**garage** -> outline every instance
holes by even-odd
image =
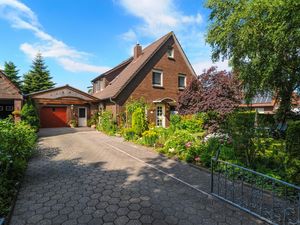
[[[87,126],[87,122],[90,117],[93,113],[97,112],[98,108],[98,99],[86,93],[68,85],[63,86],[41,91],[32,93],[31,93],[25,97],[29,98],[35,102],[40,119],[40,124],[42,128],[52,128],[74,126]]]
[[[67,107],[56,107],[52,106],[54,107],[45,107],[41,108],[40,113],[40,117],[41,127],[44,128],[66,127],[68,126],[67,115]]]

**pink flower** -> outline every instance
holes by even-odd
[[[185,145],[186,148],[190,148],[192,146],[192,142],[187,142]]]
[[[195,157],[195,161],[198,161],[196,162],[200,161],[200,157],[198,156],[199,157]]]

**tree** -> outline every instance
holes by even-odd
[[[234,70],[238,72],[240,78],[243,83],[243,87],[246,99],[249,102],[257,93],[268,91],[272,93],[276,96],[280,103],[277,115],[280,120],[284,121],[291,107],[291,99],[293,91],[300,87],[300,14],[300,1],[288,0],[238,0],[234,1],[230,0],[208,0],[206,6],[211,10],[210,17],[211,23],[208,30],[207,41],[212,47],[213,52],[212,57],[214,61],[221,59],[229,59]]]
[[[21,117],[23,122],[24,121],[30,125],[33,128],[37,131],[38,130],[40,126],[40,122],[38,114],[36,107],[34,103],[31,99],[28,99],[22,108],[21,113]]]
[[[31,68],[31,69],[28,73],[24,75],[23,92],[27,94],[33,92],[45,90],[51,88],[53,88],[55,84],[56,83],[52,82],[49,70],[47,70],[47,67],[41,54],[39,53],[38,53],[33,61]]]
[[[195,78],[193,78],[191,82],[189,84],[180,95],[178,100],[177,109],[179,113],[184,115],[189,114],[194,114],[198,112],[201,106],[202,94],[202,85],[199,79]]]
[[[19,71],[13,62],[9,61],[4,63],[4,71],[7,77],[19,88],[21,87],[21,85],[20,76],[18,76]]]
[[[213,111],[218,113],[220,116],[225,115],[233,111],[240,103],[240,94],[239,83],[232,74],[225,71],[217,71],[216,67],[212,67],[206,71],[196,79],[193,80],[179,97],[178,104],[178,110],[180,114],[193,114],[199,112],[209,112]]]

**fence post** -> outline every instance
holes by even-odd
[[[214,174],[213,170],[214,172],[214,158],[212,158],[211,161],[211,193],[213,193],[213,191],[214,179],[213,178]]]

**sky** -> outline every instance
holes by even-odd
[[[67,84],[85,91],[91,84],[92,79],[123,61],[133,54],[133,46],[138,43],[145,47],[170,31],[174,31],[185,52],[197,74],[213,65],[211,59],[211,47],[204,41],[208,25],[209,10],[204,7],[204,0],[121,0],[40,0],[0,0],[0,68],[3,69],[4,61],[12,61],[18,67],[20,77],[29,70],[33,59],[38,51],[42,54],[55,83],[59,86]],[[228,61],[214,63],[220,70],[229,69]]]

